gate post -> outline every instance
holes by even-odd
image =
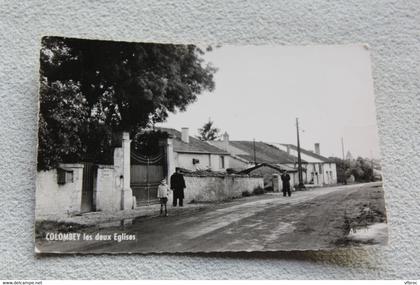
[[[282,183],[280,177],[280,175],[275,173],[276,174],[272,174],[272,180],[273,188],[273,192],[280,192],[282,187]]]
[[[132,190],[130,186],[130,143],[131,141],[129,137],[129,133],[127,132],[123,132],[122,137],[122,141],[123,161],[122,165],[123,175],[122,187],[121,206],[122,210],[131,209],[133,208],[133,195]]]
[[[165,158],[166,167],[166,171],[167,183],[169,186],[170,182],[170,177],[175,171],[175,167],[173,149],[173,139],[170,137],[168,137],[164,143],[166,159]]]

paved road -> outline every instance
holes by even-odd
[[[208,204],[201,207],[196,207],[172,214],[168,217],[153,217],[137,219],[132,225],[125,228],[111,228],[101,231],[101,233],[119,233],[136,234],[136,240],[123,242],[109,241],[52,242],[38,241],[37,245],[38,249],[44,252],[54,252],[59,251],[72,252],[188,252],[223,251],[248,251],[310,249],[323,249],[335,247],[338,240],[343,238],[345,222],[350,217],[359,217],[362,209],[368,207],[385,216],[382,187],[377,183],[321,188],[293,193],[292,197],[284,197],[277,193],[239,199],[219,204]]]

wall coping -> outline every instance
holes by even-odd
[[[114,166],[112,165],[107,165],[99,164],[96,166],[100,169],[114,169]]]
[[[237,174],[228,174],[210,173],[184,173],[183,175],[186,177],[197,177],[204,178],[208,177],[225,178],[229,177],[234,178],[263,178],[263,176],[259,175],[255,175]]]
[[[79,163],[60,163],[58,168],[84,168],[84,165]]]

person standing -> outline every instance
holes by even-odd
[[[281,176],[282,183],[283,187],[283,196],[285,197],[287,192],[289,197],[291,196],[290,181],[290,177],[286,170],[285,170]]]
[[[178,199],[179,201],[179,206],[183,208],[184,190],[186,187],[184,177],[181,173],[180,168],[176,168],[176,172],[171,176],[170,181],[170,186],[173,191],[173,206],[176,207],[177,205]]]
[[[167,184],[166,183],[166,178],[164,178],[160,183],[158,187],[157,196],[159,198],[160,202],[160,216],[162,216],[163,214],[163,208],[165,212],[164,216],[168,216],[167,208],[167,204],[169,192],[170,190]]]

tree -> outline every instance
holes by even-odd
[[[208,122],[204,124],[202,128],[198,129],[199,133],[199,135],[197,138],[203,141],[212,141],[220,137],[220,129],[213,127],[213,120],[212,122],[210,118]]]
[[[70,159],[81,159],[100,162],[109,156],[114,132],[129,131],[133,134],[153,123],[165,121],[170,112],[185,111],[187,106],[197,100],[197,96],[205,90],[213,91],[214,85],[213,76],[216,70],[202,59],[203,51],[192,45],[181,45],[103,41],[53,37],[43,37],[40,58],[40,70],[42,86],[40,93],[40,121],[38,167],[44,169],[54,167],[59,162],[65,162]],[[70,142],[65,143],[64,137]]]
[[[39,125],[39,139],[38,162],[38,168],[45,169],[51,166],[56,166],[57,161],[62,161],[75,162],[81,158],[84,148],[80,135],[88,113],[88,109],[85,101],[77,85],[73,81],[61,82],[54,82],[49,87],[44,79],[40,84],[40,93],[43,94],[40,106]]]
[[[339,158],[335,157],[330,157],[331,160],[336,163],[337,169],[337,174],[338,182],[342,182],[344,183],[346,179],[353,175],[355,179],[355,181],[360,182],[368,182],[374,180],[373,172],[372,163],[369,159],[360,157],[356,159],[350,160],[343,160]]]

